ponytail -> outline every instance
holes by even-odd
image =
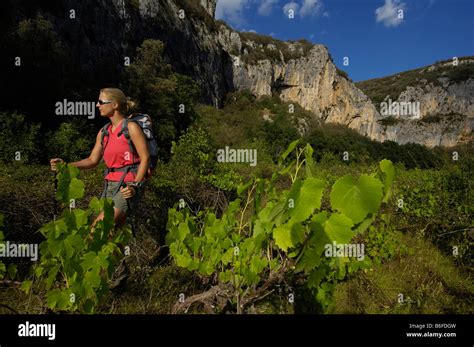
[[[127,115],[131,113],[137,106],[137,102],[133,101],[130,97],[126,97],[122,90],[121,90],[117,88],[105,88],[100,90],[100,92],[106,94],[111,101],[116,101],[119,105],[119,110],[122,114]]]

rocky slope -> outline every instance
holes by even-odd
[[[312,45],[309,49],[299,42],[285,43],[256,35],[238,34],[224,27],[220,31],[220,41],[225,50],[230,54],[234,63],[233,70],[233,83],[236,89],[248,89],[258,96],[269,95],[276,92],[285,101],[298,103],[304,108],[313,112],[314,116],[328,122],[343,124],[366,136],[378,141],[392,140],[401,144],[413,142],[431,147],[438,146],[453,146],[459,143],[472,142],[472,129],[474,125],[474,60],[468,58],[461,58],[455,67],[451,61],[399,74],[393,81],[390,77],[365,82],[355,85],[349,80],[335,67],[326,48],[321,45]],[[390,102],[390,97],[392,103],[405,107],[418,104],[419,109],[415,116],[401,112],[380,112],[381,102]],[[263,59],[254,51],[262,51],[269,58]],[[291,59],[285,59],[284,51],[292,53]]]
[[[99,85],[110,84],[109,76],[119,75],[123,68],[123,57],[133,56],[136,49],[146,37],[158,39],[165,43],[165,57],[176,70],[194,78],[202,88],[204,101],[219,106],[228,92],[236,90],[249,89],[257,96],[277,94],[285,101],[298,103],[306,109],[312,111],[314,117],[325,121],[343,124],[370,138],[382,141],[388,139],[401,143],[414,142],[429,146],[440,145],[448,146],[467,141],[472,128],[473,98],[472,79],[463,80],[462,84],[445,81],[438,85],[408,85],[399,95],[400,100],[421,100],[423,117],[437,113],[441,115],[458,114],[466,118],[459,124],[443,120],[439,122],[422,122],[418,119],[415,127],[411,120],[397,120],[389,125],[377,109],[379,100],[375,100],[363,83],[357,86],[336,68],[326,47],[304,41],[284,42],[256,34],[236,32],[223,23],[214,19],[217,0],[99,0],[91,4],[86,3],[79,6],[77,1],[64,0],[48,5],[36,3],[25,12],[20,2],[6,0],[4,15],[13,20],[34,16],[39,13],[52,22],[56,31],[82,71],[84,80],[90,82],[92,89]],[[64,14],[74,8],[78,14],[73,21]]]
[[[312,111],[314,116],[327,122],[344,124],[362,134],[378,141],[392,140],[402,144],[411,142],[425,145],[429,147],[440,146],[453,146],[459,143],[472,142],[472,131],[474,120],[474,59],[462,58],[454,65],[449,61],[397,75],[395,84],[388,78],[369,81],[355,85],[340,72],[333,63],[327,48],[321,45],[312,45],[307,42],[283,42],[267,37],[250,33],[238,33],[225,26],[220,26],[218,35],[219,43],[232,59],[232,85],[237,90],[247,89],[257,96],[270,95],[275,92],[285,101],[298,103],[306,109]],[[393,95],[393,102],[401,104],[418,103],[419,111],[415,118],[400,113],[380,112],[380,103],[388,100]],[[386,88],[381,88],[380,84],[390,80]],[[375,96],[368,87],[369,86],[376,91]],[[387,92],[379,97],[380,91]]]
[[[383,102],[390,101],[400,103],[419,103],[419,114],[415,117],[400,115],[388,115],[379,120],[383,127],[383,131],[376,134],[372,137],[380,141],[387,140],[393,140],[399,143],[415,142],[424,144],[429,147],[440,146],[451,146],[461,143],[472,143],[473,139],[472,130],[474,126],[474,57],[458,58],[457,64],[451,60],[437,63],[433,65],[401,73],[393,76],[361,82],[357,84],[373,101],[378,109]]]

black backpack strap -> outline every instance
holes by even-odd
[[[116,189],[114,192],[114,195],[118,193],[123,183],[126,176],[129,172],[133,172],[136,174],[138,171],[139,164],[132,164],[117,168],[106,168],[104,172],[104,178],[108,173],[113,172],[123,172],[122,176]]]
[[[123,134],[127,140],[128,143],[132,154],[136,151],[135,150],[129,134],[128,125],[130,120],[127,118],[123,120],[121,130],[118,135],[119,136]]]
[[[108,130],[110,123],[106,123],[101,129],[101,144],[103,148],[102,149],[102,155],[105,151],[104,142],[104,138],[105,136],[109,136],[109,132]],[[109,141],[107,141],[106,145],[107,145]]]
[[[109,135],[108,126],[109,128],[110,123],[108,123],[104,125],[101,129],[101,144],[103,144],[103,141],[104,137]]]

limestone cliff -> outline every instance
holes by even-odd
[[[440,146],[453,146],[459,143],[472,143],[473,139],[472,130],[474,126],[474,57],[464,57],[459,59],[440,62],[433,65],[405,72],[392,76],[358,83],[359,87],[369,95],[377,108],[384,102],[388,100],[399,103],[419,103],[419,115],[414,117],[399,115],[382,117],[379,121],[383,126],[383,130],[370,136],[379,141],[391,140],[401,143],[415,142],[423,144],[429,147]]]
[[[251,33],[239,33],[214,18],[217,0],[98,0],[92,4],[83,4],[70,0],[62,0],[50,5],[34,3],[26,13],[19,3],[12,0],[7,0],[7,15],[12,21],[40,14],[52,22],[56,31],[80,68],[84,79],[93,88],[115,81],[110,77],[119,76],[123,69],[124,57],[133,56],[136,48],[147,38],[159,39],[165,43],[165,58],[178,72],[188,75],[198,82],[202,90],[202,101],[219,106],[227,93],[236,90],[248,89],[257,96],[277,94],[285,101],[297,103],[313,113],[315,119],[344,124],[362,134],[378,141],[393,140],[400,143],[413,142],[433,146],[437,145],[450,146],[460,142],[468,142],[471,137],[473,110],[473,75],[451,78],[441,75],[434,82],[431,77],[438,72],[437,68],[427,68],[419,74],[417,83],[408,83],[398,90],[378,88],[376,84],[385,81],[381,79],[356,85],[341,71],[336,68],[326,47],[303,41],[283,42],[272,38]],[[378,111],[379,105],[389,95],[394,101],[415,100],[422,104],[420,119],[391,119],[389,123]],[[72,20],[65,15],[71,8],[77,11],[77,18]],[[384,91],[383,95],[374,95],[371,90]],[[404,80],[404,74],[400,74],[398,79]]]
[[[474,125],[474,60],[468,57],[439,63],[434,65],[398,74],[394,80],[390,77],[354,84],[334,64],[326,47],[302,41],[294,42],[282,42],[271,38],[250,33],[237,33],[223,26],[219,32],[219,41],[224,49],[231,55],[233,63],[232,74],[233,85],[237,89],[248,89],[257,96],[270,95],[275,92],[285,101],[298,103],[303,107],[313,113],[315,117],[328,122],[343,124],[366,136],[378,141],[392,140],[401,144],[410,142],[422,144],[429,147],[440,146],[453,146],[459,143],[473,142],[472,129]],[[418,104],[420,112],[414,117],[401,115],[387,116],[379,111],[381,102],[387,102],[391,97],[393,102],[401,105]]]

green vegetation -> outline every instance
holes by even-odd
[[[186,128],[191,124],[195,117],[194,106],[199,95],[199,90],[195,82],[188,77],[173,72],[170,65],[165,63],[162,59],[163,43],[156,40],[145,40],[137,50],[137,55],[133,63],[127,68],[126,79],[123,87],[139,102],[139,109],[151,115],[154,122],[154,130],[160,150],[159,154],[161,158],[168,158],[172,141],[177,139]]]
[[[7,265],[1,261],[0,262],[0,280],[2,280],[6,277],[10,278],[10,280],[14,280],[16,276],[17,272],[17,267],[15,264],[11,264]],[[2,230],[0,230],[0,245],[5,245],[4,234]],[[0,213],[0,228],[3,228],[4,219],[4,215]]]
[[[397,124],[401,121],[400,120],[393,116],[389,116],[379,120],[378,119],[378,123],[384,126],[392,126]]]
[[[343,71],[336,67],[336,71],[338,75],[352,82],[352,81],[347,73],[348,72]]]
[[[87,210],[75,208],[75,200],[83,197],[84,191],[84,183],[78,179],[79,169],[61,164],[58,169],[58,180],[57,199],[62,202],[64,207],[61,217],[45,225],[39,230],[46,239],[39,246],[41,257],[39,263],[32,268],[33,280],[24,280],[21,288],[28,294],[35,280],[41,283],[35,289],[46,291],[45,297],[49,309],[65,311],[77,311],[88,313],[94,313],[100,300],[108,291],[107,282],[113,275],[114,267],[122,253],[120,247],[126,245],[131,235],[130,229],[126,227],[114,232],[113,205],[111,199],[92,199]],[[93,220],[100,212],[104,210],[104,218],[94,225]]]
[[[0,159],[4,162],[20,161],[30,163],[38,162],[38,157],[40,154],[39,144],[41,143],[40,134],[40,125],[28,122],[23,115],[15,113],[0,113]]]
[[[356,235],[364,231],[372,222],[383,199],[388,196],[394,170],[390,161],[380,162],[380,180],[374,176],[361,175],[357,181],[349,174],[335,182],[330,193],[331,210],[323,210],[320,205],[327,183],[312,176],[316,169],[312,158],[313,150],[309,144],[303,149],[296,149],[298,140],[290,144],[279,160],[283,162],[291,152],[296,152],[296,160],[292,160],[288,166],[282,166],[268,179],[256,178],[237,187],[238,198],[231,202],[220,218],[211,211],[201,212],[194,216],[186,209],[169,209],[167,242],[171,255],[179,266],[199,273],[207,283],[213,285],[202,297],[201,301],[208,311],[219,313],[230,307],[238,313],[246,312],[253,303],[268,295],[268,288],[281,282],[295,272],[306,278],[308,288],[324,310],[333,305],[332,294],[337,282],[344,279],[345,275],[370,265],[371,261],[360,262],[345,259],[323,257],[325,246],[333,243],[346,244]],[[274,185],[276,181],[287,177],[292,181],[288,190],[277,191]],[[176,311],[187,310],[190,305],[199,300],[193,298],[177,305]],[[349,191],[351,198],[346,199]],[[305,179],[301,178],[303,171]]]
[[[8,107],[0,113],[0,215],[0,240],[41,244],[41,257],[36,266],[23,258],[2,259],[0,266],[3,287],[0,293],[1,313],[85,312],[90,313],[236,313],[473,313],[472,255],[474,154],[469,147],[428,149],[416,144],[399,145],[393,142],[374,142],[341,125],[324,124],[297,104],[290,114],[291,105],[274,96],[256,98],[248,91],[229,93],[222,109],[196,103],[200,91],[192,80],[173,71],[161,58],[163,44],[148,39],[140,47],[122,79],[122,88],[139,102],[139,109],[152,115],[160,143],[161,157],[156,173],[150,180],[138,214],[131,220],[137,235],[131,239],[129,226],[113,231],[110,200],[97,200],[102,187],[102,167],[81,173],[71,167],[60,167],[58,193],[53,197],[53,178],[46,163],[49,158],[58,157],[71,161],[87,156],[102,125],[69,119],[56,126],[45,121],[50,114],[34,115]],[[258,150],[257,164],[216,162],[216,152],[226,147]],[[325,256],[324,245],[331,242],[365,244],[365,259]],[[132,256],[126,259],[132,273],[121,291],[110,292],[108,282],[124,253],[126,244]],[[51,42],[37,39],[54,52],[58,46],[43,19],[22,23],[22,36],[25,40],[39,30],[38,35],[52,38]],[[243,37],[252,38],[263,48],[276,41],[244,32]],[[105,220],[97,224],[90,239],[92,224],[100,209],[105,209]],[[381,94],[395,96],[399,85],[381,87]],[[53,219],[54,197],[60,206],[60,213]],[[301,135],[299,126],[304,123],[308,131]],[[284,53],[284,59],[290,59],[292,53]],[[424,122],[438,122],[435,116]],[[309,45],[301,44],[299,54]],[[458,119],[454,114],[445,119]]]
[[[460,273],[458,268],[452,263],[452,256],[442,254],[439,250],[427,241],[400,234],[403,243],[410,245],[411,252],[402,257],[397,256],[381,265],[375,265],[367,271],[361,272],[355,277],[340,285],[335,291],[335,301],[339,303],[333,313],[352,314],[446,314],[472,313],[473,302],[474,284],[470,276]],[[403,294],[403,299],[398,295]]]
[[[70,121],[62,123],[56,131],[50,133],[45,136],[46,146],[51,157],[59,157],[59,156],[68,162],[77,161],[87,157],[95,144],[95,139],[84,136],[85,132],[89,134],[95,133],[95,128],[84,120],[80,119],[74,122]],[[74,142],[74,146],[69,145]]]
[[[316,312],[357,313],[472,313],[473,282],[470,275],[472,244],[469,233],[472,228],[472,177],[473,161],[467,152],[460,151],[460,162],[446,163],[437,169],[406,169],[400,164],[396,166],[392,191],[380,214],[365,231],[356,236],[353,241],[365,244],[365,262],[348,259],[349,263],[330,262],[323,256],[321,266],[325,271],[318,288],[308,289],[309,277],[303,273],[286,272],[283,284],[270,286],[268,290],[280,288],[261,300],[251,287],[243,299],[245,312],[270,313]],[[262,190],[269,182],[273,172],[279,172],[278,165],[268,158],[269,178],[253,179],[247,190],[238,191],[230,188],[254,176],[243,163],[232,169],[232,164],[224,165],[222,174],[209,153],[213,139],[201,129],[193,128],[174,145],[172,160],[161,167],[160,174],[155,176],[143,203],[144,213],[137,222],[139,232],[136,240],[129,244],[131,253],[141,255],[130,259],[131,274],[125,293],[109,293],[104,286],[106,279],[101,277],[99,296],[90,298],[87,305],[76,295],[76,307],[69,304],[64,293],[68,293],[60,273],[50,289],[46,289],[47,274],[54,269],[45,264],[44,277],[33,281],[28,295],[6,288],[0,295],[0,302],[7,300],[13,308],[21,312],[44,312],[49,300],[38,301],[38,297],[51,297],[49,303],[54,310],[93,309],[97,312],[130,313],[167,313],[185,310],[189,313],[208,312],[237,312],[236,296],[230,296],[228,303],[210,310],[209,301],[201,296],[214,286],[223,286],[219,279],[199,272],[208,270],[200,261],[198,271],[181,270],[164,258],[164,225],[178,217],[178,224],[170,228],[186,233],[179,250],[170,249],[171,254],[186,264],[187,258],[183,254],[184,244],[192,255],[192,249],[202,237],[198,233],[203,227],[203,235],[209,234],[196,249],[196,255],[211,262],[205,253],[222,223],[240,227],[240,217],[249,192],[256,182],[262,182]],[[52,206],[45,193],[53,188],[42,183],[31,185],[35,177],[47,177],[47,169],[18,164],[13,167],[3,169],[0,183],[7,188],[2,194],[2,202],[26,198],[18,187],[29,185],[27,210],[23,204],[1,207],[6,219],[6,238],[29,241],[21,230],[23,220],[35,220],[27,214],[11,229],[12,218],[16,212],[32,210],[40,220],[47,220]],[[243,224],[253,223],[253,232],[261,224],[267,232],[261,246],[269,244],[273,253],[288,256],[300,247],[297,240],[280,238],[277,225],[270,227],[261,221],[267,210],[275,209],[297,187],[287,175],[274,181],[274,196],[262,196],[260,213],[254,213],[254,201],[247,208]],[[378,169],[376,165],[353,162],[348,164],[326,151],[314,164],[313,179],[323,182],[334,191],[343,177],[352,177]],[[75,232],[66,224],[66,229],[59,227],[62,222],[91,209],[78,198],[76,210],[66,207],[61,218],[45,224],[43,245],[63,242]],[[240,256],[252,262],[246,251],[252,237],[247,226],[241,232],[239,243],[220,249],[215,273],[226,273],[232,265],[246,276],[252,277],[236,259],[224,266],[222,260],[226,253],[238,246]],[[60,253],[53,257],[46,249],[44,261],[54,261],[66,256],[65,252],[74,252],[71,261],[83,262],[86,254],[90,252],[84,243],[84,248],[56,248]],[[328,211],[337,205],[329,190],[324,190],[320,203],[320,211]],[[100,173],[84,173],[87,190],[100,188]],[[28,280],[30,268],[15,260],[12,264],[18,266],[17,280]],[[260,278],[256,289],[268,280],[270,263],[263,268],[255,267]],[[300,194],[305,191],[306,171],[304,163],[300,171],[301,181],[298,185]],[[307,222],[300,224],[311,234],[313,217],[322,213],[316,210]],[[155,212],[171,206],[172,219]],[[188,221],[189,233],[180,226],[179,216]],[[297,161],[297,152],[289,152],[286,161]],[[178,210],[176,204],[181,197],[186,203],[186,208]],[[225,184],[216,183],[228,174],[233,178]],[[85,231],[91,223],[89,218],[78,230]],[[290,294],[296,295],[294,305],[287,302]],[[398,303],[399,293],[404,294],[404,302]],[[184,293],[184,301],[180,307],[178,299]],[[286,241],[294,245],[282,250]],[[95,192],[89,192],[86,199],[91,200]],[[35,202],[45,198],[49,205]],[[219,180],[210,180],[209,176],[215,174]],[[173,233],[168,234],[168,241],[173,240]],[[457,254],[453,256],[453,247],[457,247]],[[358,271],[352,267],[364,265]],[[280,264],[279,257],[271,257]],[[17,190],[17,196],[8,192]],[[312,239],[307,233],[306,242]],[[310,157],[318,158],[317,152]],[[107,259],[113,267],[112,258]]]
[[[254,64],[260,60],[281,61],[282,57],[284,61],[301,58],[308,55],[313,45],[309,41],[302,39],[303,40],[285,42],[266,35],[262,35],[251,32],[239,32],[242,43],[242,52],[233,51],[232,54],[237,55],[241,55],[243,61],[249,64]],[[254,42],[257,47],[253,47],[250,42]],[[289,44],[295,45],[292,50]]]
[[[66,45],[62,42],[53,25],[49,20],[39,14],[32,18],[23,19],[7,29],[1,39],[2,47],[13,54],[5,54],[5,59],[12,61],[16,56],[21,60],[15,60],[16,65],[6,64],[6,60],[2,62],[7,67],[2,78],[8,82],[1,85],[0,93],[3,97],[2,110],[14,111],[21,114],[26,113],[29,120],[35,120],[35,122],[49,124],[56,122],[51,119],[51,109],[40,109],[44,104],[53,105],[59,95],[68,95],[73,90],[77,90],[83,81],[73,73],[74,67]],[[46,82],[49,88],[44,88]],[[26,92],[28,89],[36,92]]]

